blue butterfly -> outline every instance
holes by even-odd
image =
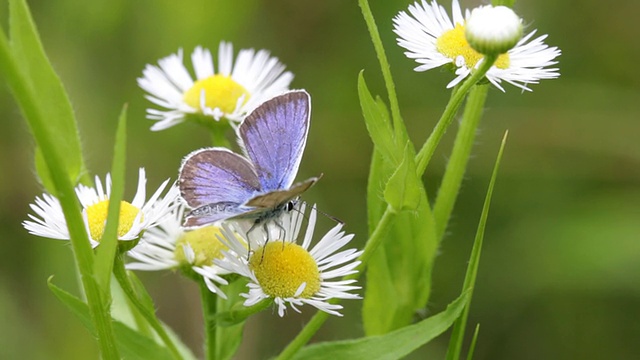
[[[186,215],[185,227],[196,227],[231,218],[238,219],[253,219],[255,225],[276,217],[285,211],[290,211],[294,206],[299,195],[311,187],[320,177],[314,177],[293,185],[306,143],[310,119],[310,96],[305,90],[295,90],[273,98],[260,105],[245,118],[238,128],[237,133],[244,156],[235,153],[225,148],[218,147],[201,149],[193,152],[186,157],[181,166],[179,177],[179,185],[182,197],[193,210]]]

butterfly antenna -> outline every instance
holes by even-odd
[[[343,225],[344,223],[343,221],[338,218],[331,215],[317,208],[317,206],[309,206],[311,207],[315,209],[315,210],[329,219],[337,223],[338,224]],[[292,210],[294,210],[301,214],[307,221],[309,220],[308,216],[297,208],[294,207]],[[305,204],[309,205],[309,203],[305,201],[299,200],[301,201]]]

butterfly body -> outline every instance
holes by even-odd
[[[315,177],[293,185],[303,153],[309,128],[310,112],[310,95],[304,91],[291,91],[267,101],[258,107],[242,122],[237,131],[244,156],[219,147],[201,149],[193,152],[186,157],[180,170],[179,183],[182,197],[193,210],[187,214],[185,226],[190,227],[200,226],[231,218],[253,219],[256,224],[278,216],[289,209],[298,196],[312,186],[319,178]]]

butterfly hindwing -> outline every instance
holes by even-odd
[[[227,204],[225,208],[230,208],[229,204],[241,205],[261,191],[260,182],[251,163],[247,159],[224,148],[209,148],[196,151],[188,155],[185,159],[180,170],[179,179],[179,185],[182,197],[190,207],[195,208],[216,204]]]
[[[298,170],[305,146],[309,128],[310,110],[310,96],[305,90],[298,90],[283,94],[265,102],[248,115],[238,129],[238,133],[248,158],[252,161],[261,185],[261,189],[264,193],[279,190],[286,190],[292,185]]]

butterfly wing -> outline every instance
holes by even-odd
[[[189,207],[196,208],[187,215],[187,225],[190,221],[192,226],[201,225],[234,216],[244,211],[240,206],[260,192],[260,182],[252,165],[247,159],[224,148],[208,148],[194,151],[186,157],[181,167],[179,177],[179,185],[182,197]]]
[[[305,146],[309,128],[310,112],[310,96],[305,90],[298,90],[289,92],[266,101],[248,115],[238,129],[238,133],[247,156],[253,163],[263,192],[268,192],[287,189],[292,185],[298,170]]]

